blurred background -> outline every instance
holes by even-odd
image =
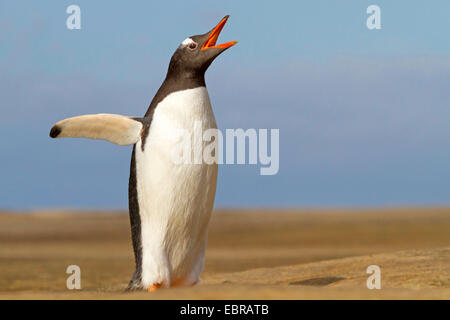
[[[89,113],[116,113],[135,116],[143,115],[165,75],[170,57],[181,41],[187,37],[209,31],[226,13],[231,16],[218,42],[238,40],[238,44],[217,59],[207,72],[206,80],[219,128],[280,128],[280,170],[276,176],[261,176],[257,165],[221,165],[218,184],[216,208],[272,207],[276,208],[313,207],[442,206],[450,204],[450,176],[450,44],[448,40],[450,1],[294,1],[288,2],[260,1],[256,3],[221,1],[122,2],[77,0],[51,2],[35,1],[0,1],[0,148],[1,152],[0,181],[0,209],[11,210],[49,208],[127,209],[127,188],[131,147],[118,147],[106,142],[83,140],[52,140],[47,136],[53,123],[67,117]],[[366,7],[375,3],[381,7],[381,30],[368,30]],[[68,30],[66,9],[71,3],[81,7],[81,30]]]
[[[405,298],[450,299],[450,82],[449,1],[364,0],[352,1],[158,1],[0,1],[0,299],[33,298],[141,298],[238,299]],[[50,126],[63,118],[90,113],[115,113],[142,117],[164,78],[172,53],[186,37],[210,31],[227,13],[231,16],[220,37],[219,43],[236,40],[240,42],[217,59],[207,71],[206,80],[219,129],[280,129],[279,173],[273,176],[260,176],[260,165],[220,165],[215,212],[210,223],[206,262],[200,285],[185,289],[162,290],[156,294],[120,295],[135,270],[127,208],[128,179],[131,147],[120,147],[106,142],[77,139],[49,139]],[[82,269],[82,289],[76,293],[66,289],[66,267],[74,264]],[[366,267],[375,264],[382,269],[382,290],[368,290]],[[366,7],[375,4],[381,8],[381,30],[368,30]],[[74,4],[81,8],[81,30],[68,30],[66,8]]]

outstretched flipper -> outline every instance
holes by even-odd
[[[113,114],[95,114],[93,115],[84,115],[66,119],[60,121],[53,126],[50,132],[50,137],[55,138],[65,137],[84,138],[104,140],[111,142],[118,145],[131,145],[137,143],[140,138],[141,132],[143,125],[142,121],[125,116]]]

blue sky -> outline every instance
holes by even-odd
[[[226,13],[231,16],[218,41],[239,40],[238,44],[219,57],[208,70],[206,80],[219,128],[280,128],[280,172],[274,176],[259,176],[259,166],[221,166],[215,207],[340,207],[422,205],[448,205],[450,201],[450,44],[448,40],[450,1],[295,1],[282,3],[271,1],[171,1],[163,2],[137,1],[20,1],[3,0],[0,5],[0,147],[2,157],[0,169],[0,208],[10,209],[57,208],[126,208],[130,147],[119,147],[106,142],[70,139],[51,140],[47,135],[52,124],[61,119],[79,114],[104,112],[138,116],[144,114],[151,99],[164,78],[170,56],[184,38],[210,30]],[[366,27],[366,9],[371,3],[381,6],[382,29],[370,31]],[[66,8],[73,3],[81,7],[81,30],[68,30]]]

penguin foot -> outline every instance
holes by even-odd
[[[148,287],[148,292],[150,292],[158,290],[162,285],[161,283],[156,283]]]

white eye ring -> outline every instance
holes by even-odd
[[[183,46],[187,46],[191,43],[195,43],[194,42],[191,38],[187,38],[180,44]]]

